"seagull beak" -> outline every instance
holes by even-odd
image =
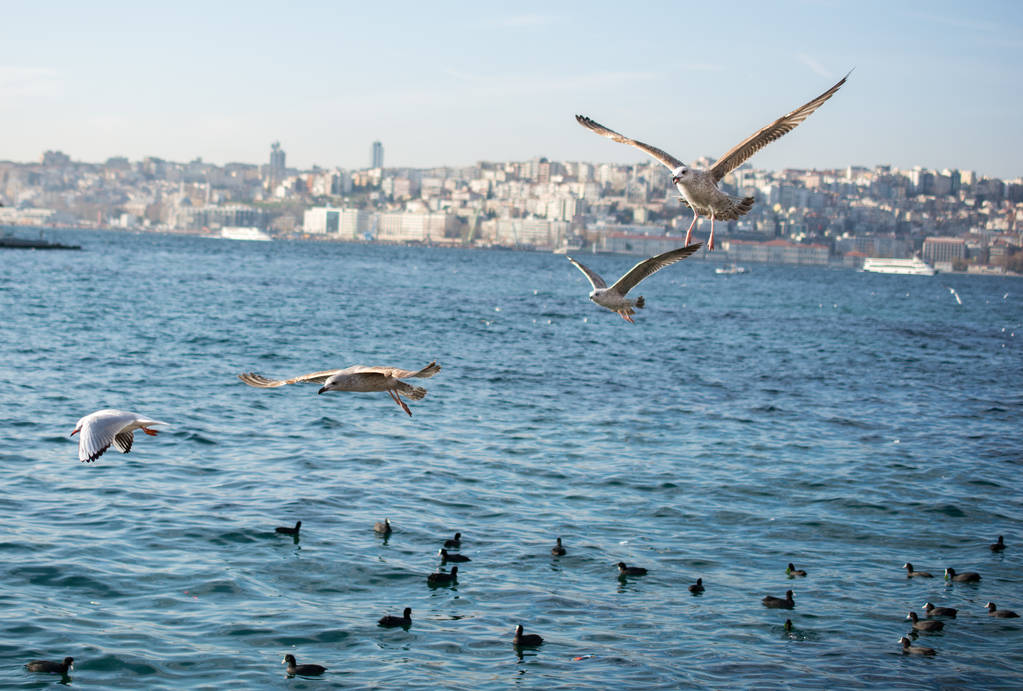
[[[80,430],[76,428],[76,429],[71,432],[69,436],[73,436],[80,431]]]
[[[678,184],[679,178],[677,177],[673,177],[672,179],[672,183],[674,184]]]
[[[328,390],[326,386],[322,387],[318,390],[318,394],[322,394]]]

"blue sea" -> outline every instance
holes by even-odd
[[[648,301],[633,326],[588,301],[589,283],[563,256],[541,253],[301,242],[252,243],[189,237],[63,230],[50,239],[81,244],[81,252],[1,251],[0,276],[3,356],[0,361],[0,688],[42,688],[62,680],[25,671],[28,660],[75,657],[72,686],[109,689],[404,688],[500,689],[853,688],[1023,688],[1023,621],[988,618],[985,602],[1023,612],[1023,279],[977,276],[891,276],[828,268],[752,265],[749,275],[715,276],[713,262],[694,259],[664,269],[635,290]],[[318,395],[314,384],[255,390],[237,379],[242,371],[282,377],[357,364],[419,368],[434,360],[442,366],[408,416],[384,393]],[[171,423],[157,438],[138,434],[130,455],[110,450],[92,465],[77,462],[77,418],[111,406]],[[960,609],[940,633],[921,633],[914,643],[936,649],[934,658],[901,655],[898,639],[911,629],[906,614],[928,602]],[[429,588],[442,542],[458,530],[463,536],[457,586]],[[579,258],[613,281],[636,257],[585,254]],[[287,677],[281,660],[286,653],[330,668],[319,678]],[[517,623],[545,638],[540,648],[516,650],[511,639]],[[413,608],[410,629],[380,629],[377,618]],[[760,599],[794,590],[794,610],[766,609]],[[980,584],[946,583],[944,568],[982,573]],[[647,576],[618,579],[618,561],[649,569]],[[936,578],[908,579],[902,567],[907,560]],[[372,530],[386,516],[395,528],[386,540]],[[303,521],[298,540],[273,530]],[[999,555],[987,549],[1000,533],[1010,547]],[[788,562],[809,572],[804,579],[785,576]],[[567,556],[550,556],[556,536],[563,537]],[[700,576],[707,591],[695,597],[686,588]]]

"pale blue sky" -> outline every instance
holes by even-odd
[[[141,2],[0,2],[0,160],[35,161],[45,149],[61,149],[75,160],[102,161],[114,155],[265,163],[272,140],[280,140],[292,166],[367,167],[373,139],[384,142],[386,166],[466,165],[481,160],[524,160],[540,154],[556,160],[638,161],[642,154],[584,131],[572,118],[578,112],[690,161],[702,155],[718,156],[752,131],[822,92],[850,69],[856,69],[843,89],[799,128],[756,155],[753,164],[765,168],[873,165],[956,167],[1008,178],[1023,175],[1023,2],[785,0],[777,2],[373,2],[175,2],[152,8]]]

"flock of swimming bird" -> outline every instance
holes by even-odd
[[[710,217],[711,227],[706,249],[714,250],[714,221],[736,219],[750,211],[755,199],[729,195],[717,187],[723,178],[762,148],[795,128],[838,91],[848,78],[848,74],[824,93],[753,133],[722,156],[707,170],[696,169],[658,148],[624,136],[582,115],[575,116],[580,125],[614,141],[630,145],[660,161],[671,173],[671,181],[680,194],[680,201],[695,212],[683,246],[639,262],[609,287],[599,274],[569,256],[568,260],[582,272],[591,284],[590,300],[632,323],[635,310],[645,307],[645,298],[628,299],[627,294],[648,276],[695,253],[704,244],[690,242],[701,215]],[[319,395],[330,391],[385,392],[411,417],[411,410],[403,399],[418,401],[425,397],[427,390],[402,380],[433,377],[442,368],[433,361],[417,371],[385,366],[357,366],[321,371],[284,379],[271,379],[252,372],[238,375],[245,384],[259,388],[274,388],[296,383],[320,384]],[[154,427],[169,424],[137,413],[106,408],[80,418],[71,434],[79,434],[79,461],[94,462],[111,446],[124,454],[132,450],[135,429],[153,437],[159,433]],[[61,662],[38,660],[25,665],[31,672],[68,674],[74,659],[68,656]],[[289,675],[316,676],[327,670],[318,664],[298,664],[294,655],[288,653],[283,660]],[[439,551],[443,562],[469,562],[470,558],[459,553],[461,533],[456,533]],[[909,612],[913,633],[942,630],[944,624],[940,619],[920,619],[915,612]],[[516,627],[512,643],[517,647],[534,647],[543,644],[542,636],[525,633],[521,624]],[[378,620],[381,627],[410,627],[412,608],[405,608],[401,616],[387,615]],[[795,603],[791,589],[783,598],[767,595],[761,602],[767,608],[794,609]],[[426,581],[436,587],[457,582],[458,566],[452,566],[450,572],[431,573]],[[926,603],[923,609],[927,617],[955,618],[956,610]],[[974,572],[957,573],[949,567],[944,576],[952,582],[977,582],[981,577]],[[913,645],[907,636],[900,639],[904,654],[934,655],[934,649]],[[646,575],[646,568],[617,563],[620,578]],[[999,610],[993,602],[986,605],[991,616],[1002,618],[1018,617],[1013,611]],[[302,524],[299,520],[294,527],[277,527],[276,532],[298,536]],[[905,566],[909,578],[928,578],[932,574],[915,571],[909,562]],[[388,519],[374,526],[377,532],[389,536],[392,529]],[[567,554],[560,537],[550,552],[556,557]],[[688,588],[696,596],[704,591],[702,577]],[[789,577],[806,577],[806,572],[788,564]],[[990,549],[997,551],[1004,549],[1002,536]],[[785,621],[786,632],[792,629],[791,620]]]
[[[910,636],[941,631],[945,625],[943,619],[957,618],[958,608],[938,607],[927,601],[922,608],[927,618],[922,620],[915,611],[910,611],[905,619],[912,622],[912,630],[898,640],[903,654],[933,656],[937,652],[932,648],[912,644]],[[282,661],[289,676],[319,676],[328,670],[326,666],[310,663],[298,664],[294,654],[288,653]],[[61,662],[39,660],[26,663],[27,670],[34,672],[68,675],[73,666],[74,657],[67,657]],[[462,534],[457,531],[453,537],[444,541],[439,553],[442,563],[471,561],[470,557],[460,553]],[[539,634],[525,633],[522,624],[517,624],[511,643],[518,650],[540,647],[544,640]],[[409,629],[412,625],[412,607],[405,607],[401,615],[384,615],[377,621],[380,627]],[[452,566],[450,572],[438,571],[428,575],[427,582],[431,587],[449,586],[458,582],[458,566]],[[766,608],[791,610],[795,608],[794,593],[790,588],[783,598],[769,595],[762,598],[761,602]],[[982,579],[978,572],[958,573],[950,567],[945,570],[945,579],[951,583],[979,583]],[[648,569],[617,562],[619,580],[647,575]],[[989,616],[1002,619],[1019,618],[1017,612],[997,608],[995,602],[987,602],[985,606]],[[298,520],[293,527],[284,526],[275,528],[275,533],[292,536],[297,542],[303,522]],[[374,524],[374,531],[386,538],[394,531],[389,519]],[[933,578],[932,573],[916,571],[908,561],[904,566],[908,578]],[[568,553],[560,537],[556,537],[556,544],[549,550],[553,557],[563,557]],[[789,563],[784,571],[790,578],[806,577],[808,572]],[[705,592],[702,576],[687,588],[692,595],[699,596]],[[1002,535],[988,548],[993,552],[1002,552],[1006,547]],[[787,634],[793,633],[793,622],[787,618],[782,627]]]

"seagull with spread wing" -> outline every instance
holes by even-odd
[[[646,278],[661,269],[689,257],[701,247],[703,243],[696,243],[640,261],[624,275],[609,287],[601,276],[572,257],[567,257],[588,279],[593,289],[588,297],[595,303],[618,314],[626,321],[634,323],[631,315],[635,313],[633,308],[644,308],[646,300],[641,296],[632,301],[625,297],[628,292]]]
[[[133,443],[133,431],[140,428],[146,435],[155,436],[159,431],[149,428],[154,425],[165,425],[169,423],[150,419],[137,413],[105,408],[80,418],[70,436],[80,433],[79,444],[79,461],[92,463],[98,458],[113,444],[118,451],[126,454],[131,450]]]
[[[711,223],[711,231],[707,246],[708,250],[714,250],[714,219],[734,220],[749,212],[754,202],[754,197],[735,197],[722,192],[717,184],[730,172],[739,166],[768,144],[794,129],[826,101],[832,97],[848,78],[848,74],[831,88],[812,100],[755,132],[730,150],[706,171],[691,168],[678,159],[662,150],[620,134],[584,116],[576,115],[577,122],[590,130],[614,141],[636,147],[656,159],[671,171],[672,181],[682,196],[684,202],[694,210],[694,217],[686,235],[685,244],[690,245],[693,229],[701,215],[709,216]]]
[[[411,417],[411,411],[401,398],[402,396],[412,400],[421,400],[428,393],[425,388],[410,385],[400,380],[410,378],[428,378],[436,374],[442,368],[432,361],[422,369],[415,371],[383,366],[371,367],[358,365],[345,368],[312,373],[288,379],[272,380],[252,372],[237,375],[243,382],[256,388],[274,388],[295,383],[313,383],[322,385],[318,392],[320,394],[330,391],[376,392],[385,390],[399,406]]]

